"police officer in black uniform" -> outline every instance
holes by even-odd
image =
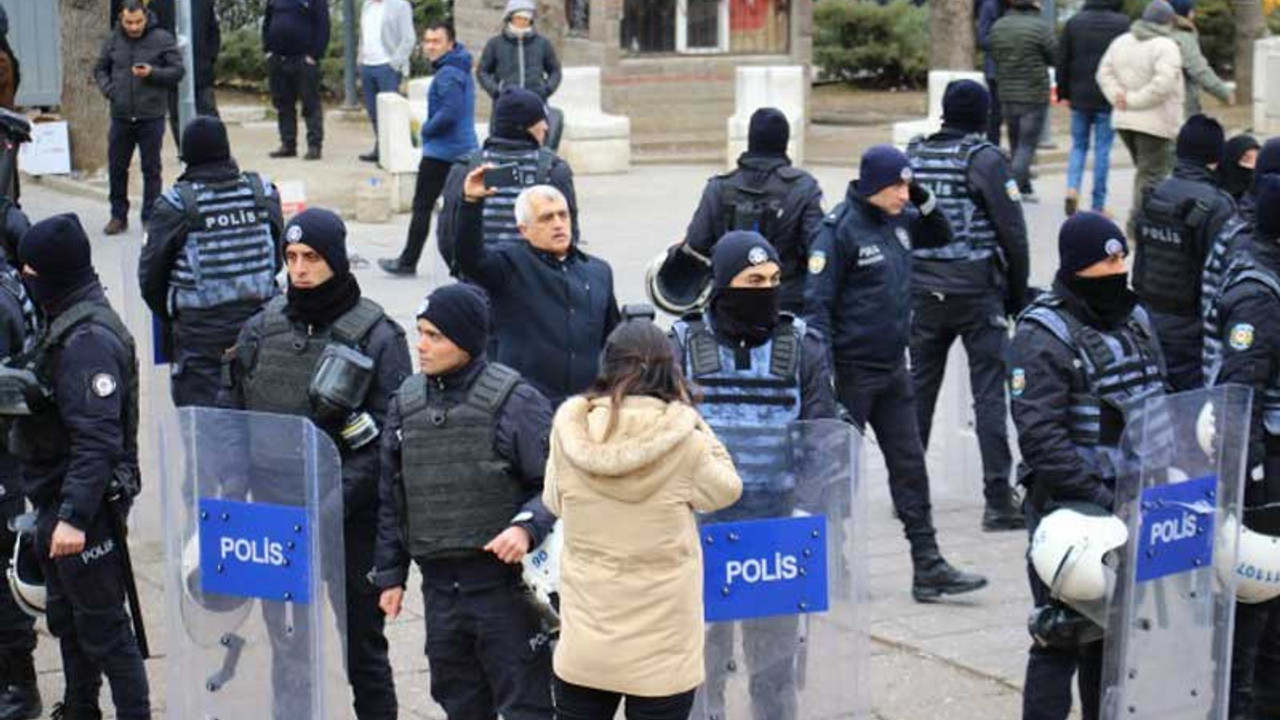
[[[1051,292],[1036,300],[1019,318],[1011,349],[1011,407],[1023,460],[1021,479],[1028,487],[1027,514],[1032,535],[1041,518],[1064,503],[1085,503],[1111,512],[1120,459],[1118,445],[1126,419],[1123,409],[1165,391],[1161,350],[1148,316],[1127,284],[1126,243],[1121,229],[1103,215],[1081,211],[1064,222],[1059,235],[1059,267]],[[1070,636],[1048,645],[1038,639],[1029,652],[1024,689],[1023,720],[1066,720],[1072,707],[1071,680],[1077,672],[1084,719],[1098,718],[1102,656],[1102,641],[1078,643],[1079,636]],[[1030,565],[1028,572],[1038,614],[1053,612],[1048,588]]]
[[[397,704],[384,629],[385,618],[378,608],[377,590],[367,579],[375,544],[378,476],[381,466],[377,438],[386,425],[387,399],[412,371],[403,331],[374,301],[364,298],[348,262],[345,225],[333,212],[313,207],[298,215],[286,226],[284,260],[290,278],[287,293],[272,300],[243,327],[226,367],[224,407],[309,417],[332,436],[341,454],[345,521],[347,670],[354,693],[355,714],[359,720],[381,720],[397,717]]]
[[[751,231],[731,231],[715,244],[712,262],[714,285],[708,312],[688,315],[673,326],[671,335],[687,378],[706,392],[697,409],[730,450],[743,480],[743,496],[735,505],[704,519],[710,523],[792,516],[794,510],[815,511],[814,506],[803,507],[799,497],[805,489],[796,487],[789,447],[772,445],[760,433],[760,428],[783,429],[795,421],[837,418],[834,385],[823,340],[813,329],[779,309],[783,271],[779,253],[761,234]],[[750,674],[749,688],[753,717],[762,720],[795,720],[797,707],[796,686],[799,615],[786,615],[731,623],[718,623],[708,629],[706,649],[708,716],[725,717],[725,686],[734,644],[735,628],[739,628]]]
[[[804,286],[810,238],[823,219],[822,192],[815,178],[803,170],[793,167],[787,153],[790,129],[786,116],[776,108],[766,107],[754,111],[749,123],[747,151],[738,157],[736,170],[709,179],[685,236],[686,245],[701,256],[711,257],[715,243],[726,233],[735,230],[749,230],[763,235],[773,246],[780,258],[782,282],[779,298],[780,308],[791,313],[802,313],[804,306]]]
[[[24,491],[38,513],[35,548],[46,580],[48,627],[60,641],[66,687],[59,717],[69,720],[99,719],[98,699],[103,674],[111,686],[117,716],[123,720],[150,720],[149,683],[126,605],[125,539],[121,533],[127,505],[139,486],[137,451],[138,405],[138,372],[133,338],[109,304],[92,265],[89,240],[75,214],[54,216],[33,226],[21,239],[18,254],[26,287],[49,323],[38,343],[24,358],[39,387],[27,393],[33,414],[15,419],[9,449],[21,461]]]
[[[1022,529],[1026,521],[1011,499],[1010,474],[1012,463],[1008,442],[1005,385],[1008,323],[1005,317],[1019,314],[1026,291],[1029,264],[1026,227],[1019,191],[1007,158],[985,137],[990,101],[987,89],[972,80],[951,82],[943,98],[943,127],[939,133],[912,141],[907,152],[916,181],[932,193],[954,232],[954,240],[943,247],[914,249],[912,268],[913,316],[911,334],[911,359],[922,443],[928,447],[936,401],[943,380],[950,348],[958,337],[966,350],[983,472],[985,508],[981,527],[988,531]]]
[[[1190,117],[1179,132],[1176,148],[1177,158],[1174,172],[1145,195],[1135,219],[1136,247],[1132,286],[1154,322],[1168,366],[1168,381],[1174,391],[1191,390],[1202,386],[1202,327],[1199,291],[1203,273],[1214,239],[1236,210],[1234,200],[1216,185],[1215,171],[1221,159],[1225,141],[1221,124],[1201,114]]]
[[[934,195],[915,183],[907,157],[893,146],[881,145],[869,149],[861,159],[860,178],[850,184],[845,201],[827,215],[812,243],[808,269],[806,321],[828,340],[832,353],[838,398],[860,427],[870,424],[884,453],[894,507],[909,540],[914,569],[913,595],[918,602],[984,588],[987,579],[955,569],[940,554],[932,521],[927,472],[906,358],[910,321],[910,284],[913,247],[942,247],[953,239],[946,215],[937,211]]]
[[[425,299],[418,311],[420,373],[407,378],[391,399],[382,446],[375,584],[383,588],[380,605],[391,618],[399,614],[411,558],[422,570],[431,694],[452,720],[502,717],[511,720],[550,720],[551,650],[521,581],[521,559],[547,535],[555,521],[540,501],[553,410],[547,399],[514,370],[486,359],[489,308],[480,289],[461,284],[439,287]]]
[[[1245,483],[1244,524],[1250,531],[1280,538],[1280,175],[1259,175],[1255,184],[1257,204],[1256,229],[1235,254],[1227,270],[1220,295],[1214,298],[1206,344],[1213,338],[1215,351],[1206,353],[1206,382],[1211,385],[1234,383],[1254,388],[1248,464],[1251,479]],[[1280,598],[1258,603],[1237,602],[1230,710],[1231,718],[1280,717],[1280,602]]]
[[[280,293],[274,278],[282,266],[283,219],[279,195],[271,184],[256,173],[242,173],[231,156],[225,125],[215,117],[196,117],[184,129],[182,145],[187,168],[174,187],[163,193],[155,205],[139,263],[139,281],[144,299],[168,331],[164,337],[171,349],[172,397],[176,406],[214,406],[220,386],[222,356],[234,343],[245,322],[266,301]]]

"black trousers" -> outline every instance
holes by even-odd
[[[557,677],[554,686],[556,720],[613,720],[620,703],[625,699],[625,719],[630,720],[688,720],[693,704],[696,689],[665,697],[644,697],[628,695],[575,685],[564,681]]]
[[[997,80],[993,77],[987,77],[986,81],[990,94],[990,100],[987,129],[987,139],[998,147],[1001,145],[1001,132],[1004,119],[999,98]]]
[[[1029,651],[1024,683],[1023,720],[1066,720],[1070,714],[1072,703],[1072,681],[1075,676],[1082,704],[1081,713],[1083,720],[1098,720],[1100,709],[1104,641],[1098,641],[1074,649],[1048,648],[1034,643]],[[1040,579],[1033,566],[1028,561],[1027,570],[1032,594],[1037,608],[1050,603],[1050,590]],[[1027,508],[1029,536],[1033,537],[1041,517],[1028,502]]]
[[[1012,462],[1008,439],[1005,359],[1009,342],[1002,298],[994,292],[983,296],[921,294],[914,297],[911,348],[912,374],[917,400],[918,420],[923,447],[928,447],[937,399],[943,381],[950,348],[958,337],[963,343],[968,361],[976,424],[976,431],[983,468],[984,494],[988,503],[1004,501],[1009,497],[1009,478]]]
[[[1237,602],[1234,634],[1229,717],[1233,719],[1273,718],[1280,717],[1280,667],[1280,599],[1274,599],[1265,603],[1251,604]]]
[[[547,720],[552,717],[550,651],[546,644],[530,642],[541,630],[536,613],[515,580],[469,591],[431,586],[424,580],[426,635],[426,652],[430,673],[431,695],[444,709],[449,720],[492,720],[499,715],[505,720]]]
[[[289,148],[297,148],[297,115],[296,106],[300,100],[307,130],[306,138],[308,147],[321,148],[324,139],[323,116],[320,94],[320,69],[318,64],[309,64],[302,56],[284,57],[272,55],[268,62],[269,86],[274,107],[277,113],[278,129],[282,146]]]
[[[113,118],[110,125],[108,141],[109,181],[109,193],[112,219],[127,220],[129,208],[128,191],[129,169],[135,149],[139,152],[144,183],[141,216],[143,223],[149,221],[154,203],[159,196],[162,188],[161,154],[164,130],[164,117],[136,120]]]
[[[50,632],[59,639],[65,680],[64,703],[71,709],[97,709],[103,674],[107,677],[118,719],[124,720],[149,720],[151,716],[147,676],[129,616],[125,609],[126,592],[121,554],[112,535],[108,513],[116,511],[104,505],[86,531],[85,548],[81,553],[56,559],[49,559],[50,540],[57,522],[56,507],[40,508],[36,548],[46,580],[47,621]]]
[[[222,368],[220,355],[198,355],[187,352],[182,359],[174,361],[171,365],[171,396],[175,407],[197,406],[202,407],[216,407],[218,394],[220,389]]]
[[[1204,386],[1202,322],[1198,316],[1181,316],[1153,311],[1149,311],[1165,358],[1168,382],[1174,392],[1198,389]]]
[[[416,267],[429,234],[432,212],[446,182],[452,163],[434,158],[423,157],[419,164],[412,206],[412,214],[405,245],[398,261],[402,267]]]
[[[929,483],[918,423],[913,386],[904,360],[893,370],[870,369],[863,367],[837,366],[836,385],[838,399],[852,415],[855,422],[861,429],[871,425],[888,468],[890,491],[896,513],[903,524],[906,538],[910,542],[913,559],[917,560],[937,552],[936,533],[932,522]]]

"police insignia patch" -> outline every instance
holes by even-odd
[[[1025,389],[1026,383],[1025,371],[1021,368],[1014,368],[1011,373],[1010,386],[1012,395],[1016,397],[1021,395]]]
[[[810,274],[821,274],[825,268],[827,260],[825,252],[819,251],[815,251],[810,257],[808,263],[808,270]]]
[[[1238,350],[1245,350],[1251,347],[1254,339],[1254,326],[1247,323],[1238,323],[1232,327],[1229,336],[1229,343],[1232,348]]]
[[[286,236],[286,240],[290,243],[297,243],[302,239],[303,233],[301,226],[295,225],[288,229]]]
[[[1016,180],[1010,179],[1005,184],[1005,190],[1010,200],[1016,203],[1020,203],[1022,199]]]
[[[767,251],[761,247],[753,247],[748,253],[747,259],[750,265],[755,266],[765,263],[768,259]]]
[[[106,398],[113,394],[117,388],[117,383],[115,379],[112,375],[105,373],[100,373],[93,376],[91,380],[91,386],[95,395],[101,398]]]
[[[907,230],[902,227],[897,227],[894,231],[898,240],[905,249],[910,249],[910,236]]]
[[[1104,246],[1104,249],[1108,256],[1119,256],[1125,254],[1125,247],[1123,241],[1116,238],[1112,238],[1107,240]]]

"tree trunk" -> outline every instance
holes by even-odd
[[[93,81],[92,71],[103,41],[109,29],[107,10],[99,0],[61,0],[60,18],[62,51],[62,112],[69,125],[70,145],[73,169],[90,172],[105,166],[107,154],[107,129],[110,119],[108,105]]]
[[[930,53],[929,64],[930,69],[973,70],[975,66],[975,41],[972,0],[929,0]]]
[[[1253,73],[1254,41],[1263,36],[1265,25],[1260,0],[1232,0],[1231,6],[1234,18],[1236,41],[1234,57],[1234,78],[1237,85],[1235,103],[1251,105],[1253,101]]]

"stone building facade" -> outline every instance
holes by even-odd
[[[733,114],[735,68],[742,65],[810,65],[812,54],[812,0],[539,0],[539,30],[553,40],[566,66],[594,65],[601,67],[603,110],[631,117],[633,152],[639,160],[719,160],[725,154],[726,118]],[[479,57],[486,39],[500,30],[505,0],[454,0],[454,15],[460,39]]]

